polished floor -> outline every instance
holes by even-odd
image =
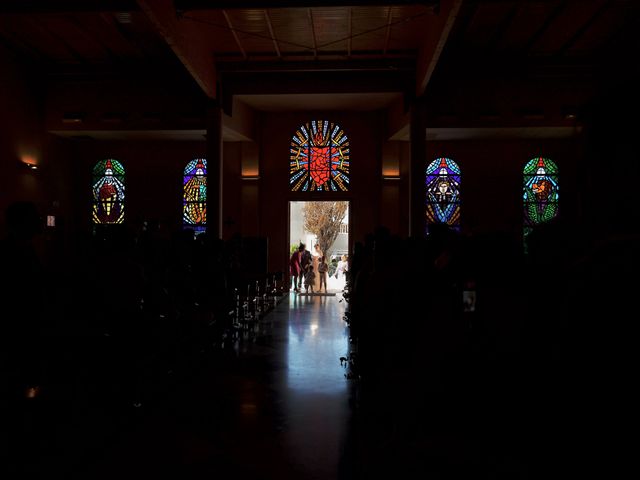
[[[534,449],[536,442],[522,443],[524,423],[518,421],[518,392],[509,381],[499,388],[485,378],[496,368],[480,358],[430,354],[421,346],[425,340],[414,332],[402,337],[417,349],[397,352],[382,343],[376,376],[361,379],[341,363],[341,358],[355,352],[343,316],[346,305],[341,296],[306,296],[289,293],[264,320],[257,334],[195,356],[158,380],[149,380],[137,402],[127,401],[129,390],[112,392],[104,381],[84,381],[60,387],[56,402],[46,402],[25,413],[21,446],[14,441],[11,462],[21,474],[1,478],[131,479],[170,478],[357,480],[386,477],[393,478],[467,479],[528,478],[522,453]]]
[[[169,475],[181,478],[288,479],[330,479],[353,478],[354,460],[352,453],[352,410],[350,402],[354,387],[339,360],[349,349],[348,331],[342,317],[345,304],[340,297],[302,297],[290,293],[268,317],[269,322],[254,339],[246,339],[217,353],[204,366],[194,367],[193,375],[182,375],[163,399],[148,399],[136,412],[135,417],[123,425],[112,443],[93,456],[93,460],[83,467],[85,478],[150,478]]]

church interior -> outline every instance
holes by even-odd
[[[2,334],[0,338],[3,478],[149,478],[160,475],[194,478],[280,479],[459,478],[492,479],[575,478],[594,473],[611,478],[636,467],[623,431],[633,432],[634,318],[640,263],[640,203],[632,180],[640,175],[640,149],[635,141],[640,105],[640,1],[624,0],[5,0],[0,3],[0,248]],[[342,289],[325,297],[294,292],[290,207],[291,202],[349,202]]]

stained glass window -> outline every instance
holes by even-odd
[[[526,165],[523,172],[524,177],[523,182],[524,220],[524,232],[525,238],[531,231],[533,226],[549,221],[556,217],[558,213],[558,169],[556,165],[552,160],[542,157],[538,157],[530,160]]]
[[[124,222],[125,204],[125,171],[123,165],[118,161],[114,159],[106,159],[98,162],[93,169],[93,201],[92,216],[94,224],[120,224]]]
[[[460,223],[460,188],[461,174],[459,166],[452,160],[448,158],[443,157],[437,159],[430,163],[426,170],[426,208],[427,224],[444,224],[458,230]]]
[[[292,138],[290,148],[290,183],[291,191],[349,191],[349,174],[350,154],[349,141],[343,129],[338,125],[326,120],[314,120],[299,127]]]
[[[183,186],[183,225],[187,228],[193,229],[197,233],[205,232],[206,226],[207,184],[207,160],[201,158],[190,161],[184,169]]]

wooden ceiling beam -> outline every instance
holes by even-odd
[[[264,12],[265,18],[268,28],[271,37],[274,45],[274,48],[276,52],[278,57],[280,58],[282,57],[280,49],[278,43],[277,39],[276,39],[272,23],[269,15],[268,10],[265,9]]]
[[[43,25],[32,17],[26,19],[33,28],[37,29],[54,41],[61,45],[71,58],[72,57],[77,63],[87,63],[87,59],[76,50],[64,37]]]
[[[416,0],[306,0],[302,2],[298,0],[175,0],[175,4],[176,10],[183,12],[199,10],[242,9],[262,9],[322,7],[388,6],[393,5],[421,5],[429,7],[437,7],[441,0],[424,0],[420,1]]]
[[[314,25],[313,14],[311,8],[307,9],[312,38],[313,46],[314,59],[317,59],[318,53],[317,42]]]
[[[424,36],[425,40],[421,47],[419,52],[416,70],[416,86],[415,90],[416,98],[423,95],[437,65],[452,28],[456,20],[462,4],[464,0],[441,0],[437,15],[429,19],[430,21]]]
[[[203,26],[189,22],[182,21],[176,14],[173,0],[137,0],[140,7],[197,83],[208,97],[214,100],[217,96],[217,77],[213,50],[208,39],[208,33]]]
[[[90,41],[92,40],[93,32],[89,31],[85,25],[81,22],[74,16],[70,16],[69,21],[80,31],[84,38]],[[97,45],[103,50],[107,57],[111,59],[116,61],[121,60],[104,42],[100,37],[96,35],[94,40]]]
[[[392,11],[392,7],[390,6],[388,7],[387,18],[387,22],[385,32],[385,39],[382,54],[386,55],[388,47],[390,36],[391,27]]]
[[[415,71],[415,61],[411,58],[394,59],[386,58],[374,60],[353,60],[349,62],[324,60],[320,59],[316,62],[298,61],[280,61],[248,62],[217,62],[219,74],[228,73],[253,73],[276,72],[284,73],[289,72],[353,72],[399,72],[405,76]]]
[[[598,64],[589,59],[577,57],[573,58],[557,56],[551,57],[535,57],[517,58],[510,54],[496,55],[489,57],[484,57],[470,53],[456,57],[456,63],[448,64],[446,70],[443,75],[438,74],[437,84],[439,88],[450,83],[452,79],[465,78],[471,81],[479,81],[483,79],[489,79],[493,81],[502,80],[508,80],[516,83],[533,79],[553,78],[559,80],[578,81],[582,79],[592,79],[598,72]]]
[[[569,2],[565,0],[565,1],[559,3],[556,7],[547,18],[545,21],[532,36],[527,43],[524,49],[525,53],[531,51],[535,45],[559,16],[568,5]]]
[[[279,72],[247,73],[230,72],[221,74],[221,82],[223,95],[251,94],[270,94],[333,93],[360,93],[409,92],[412,87],[412,77],[402,72],[373,72],[360,71],[344,72],[339,75],[329,71],[320,71],[316,72],[291,72],[285,75]]]
[[[524,3],[524,0],[518,0],[513,6],[504,19],[499,23],[495,29],[494,33],[488,43],[488,49],[492,51],[499,49],[500,43],[504,37],[506,33],[513,23],[515,19],[519,13]]]
[[[574,34],[563,44],[558,53],[558,54],[563,55],[585,34],[604,13],[608,9],[612,6],[613,1],[609,0],[603,3],[597,10]]]
[[[347,56],[351,58],[352,50],[352,30],[353,32],[352,25],[352,10],[350,7],[348,10],[348,37],[347,52]]]
[[[46,64],[49,60],[47,55],[33,45],[25,41],[21,36],[16,34],[12,28],[6,26],[12,23],[6,18],[0,18],[0,42],[4,44],[10,50],[18,51],[21,53],[26,53],[27,56],[35,60]]]
[[[247,58],[247,54],[241,43],[238,35],[235,29],[234,28],[229,16],[226,10],[222,10],[225,19],[230,31],[231,31],[235,41],[241,53],[243,58],[246,60]]]
[[[108,80],[137,83],[162,84],[171,85],[182,92],[189,91],[192,96],[202,95],[201,87],[194,83],[188,72],[180,68],[167,68],[167,61],[152,61],[142,62],[134,58],[124,58],[116,63],[86,64],[75,63],[71,64],[53,64],[45,65],[41,70],[43,75],[47,77],[52,83],[65,82],[90,82]]]

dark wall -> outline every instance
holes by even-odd
[[[241,186],[241,166],[242,146],[241,142],[230,142],[224,144],[223,157],[223,207],[223,239],[228,240],[235,235],[241,235],[245,233],[243,229],[242,218],[242,212],[243,206]]]
[[[640,64],[629,59],[637,58],[640,51],[640,38],[637,33],[640,25],[621,38],[625,47],[612,54],[608,64],[608,70],[600,75],[597,94],[585,108],[584,116],[586,141],[585,170],[580,177],[582,189],[586,194],[585,209],[595,238],[640,233],[640,198],[637,192],[636,182],[640,175],[640,149],[638,145],[638,112],[640,108]],[[637,24],[640,20],[640,5],[636,5],[636,15],[633,19]]]
[[[58,248],[64,248],[64,239],[69,231],[65,221],[69,219],[72,206],[72,190],[69,143],[45,132],[44,125],[44,88],[40,82],[41,76],[16,60],[7,52],[0,48],[0,149],[0,211],[2,215],[9,204],[16,201],[31,201],[35,203],[44,220],[45,215],[55,215],[57,223],[56,229],[46,229],[43,235],[35,240],[45,262]],[[0,221],[0,237],[5,234],[4,217]],[[25,166],[27,162],[37,165],[38,170],[31,170]]]
[[[44,183],[41,173],[48,161],[44,154],[43,104],[39,86],[27,69],[13,60],[8,53],[0,49],[0,111],[0,208],[3,212],[8,204],[17,200],[34,200],[40,208],[47,202],[43,187]],[[41,171],[34,172],[27,169],[23,162],[37,163]]]

